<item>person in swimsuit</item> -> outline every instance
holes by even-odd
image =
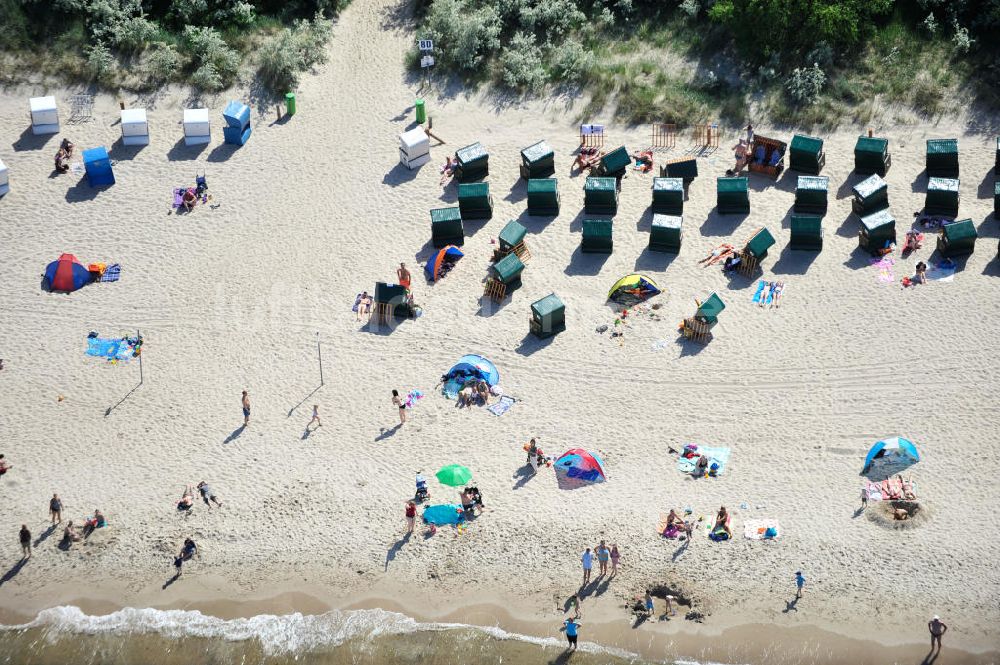
[[[196,192],[194,188],[187,188],[182,195],[182,204],[187,211],[191,211],[196,204],[198,200]]]
[[[321,424],[320,417],[318,411],[318,405],[314,404],[312,418],[307,425],[307,431],[311,427],[314,422],[318,425],[316,426],[320,428]]]
[[[399,396],[398,390],[392,389],[392,404],[398,407],[400,422],[401,427],[406,421],[406,408],[405,404]]]
[[[192,488],[189,484],[184,490],[181,498],[177,503],[177,510],[186,511],[192,508],[194,504],[194,497]]]
[[[610,559],[612,566],[611,576],[614,577],[617,573],[620,562],[621,556],[616,543],[611,545]]]
[[[565,631],[568,643],[568,649],[574,651],[577,649],[578,629],[580,625],[574,618],[569,618],[564,621],[565,627]]]
[[[581,560],[583,569],[583,581],[581,586],[585,586],[589,581],[591,576],[593,559],[593,554],[589,546],[581,556]]]
[[[921,261],[916,264],[916,271],[914,281],[918,283],[923,284],[927,282],[926,273],[927,267],[925,262]]]
[[[244,427],[249,424],[250,412],[250,403],[248,395],[248,391],[244,390],[242,392],[242,410],[244,417]]]
[[[407,527],[407,534],[412,534],[414,530],[416,511],[415,501],[411,500],[406,503],[405,516]]]
[[[599,544],[595,549],[599,564],[599,576],[603,576],[607,574],[607,569],[610,556],[610,551],[604,540],[601,540]]]
[[[54,494],[50,502],[50,515],[52,524],[56,524],[61,522],[62,503],[57,494]]]
[[[644,604],[647,616],[650,617],[654,614],[655,609],[654,602],[649,590],[647,589],[645,593]]]
[[[778,307],[783,290],[784,286],[783,282],[773,282],[771,289],[771,297],[772,307]]]
[[[720,528],[726,532],[730,539],[732,538],[732,533],[728,524],[729,518],[728,512],[724,506],[722,506],[717,514],[716,522],[713,531]]]
[[[947,630],[948,628],[936,614],[928,624],[929,631],[931,635],[931,648],[932,652],[936,644],[939,652],[941,648],[941,639]]]
[[[363,316],[367,316],[370,317],[371,313],[371,309],[373,302],[372,297],[364,291],[358,304],[356,320],[361,321]]]
[[[206,506],[211,510],[211,503],[215,503],[217,507],[222,507],[222,503],[217,498],[212,489],[204,480],[198,483],[197,487]]]
[[[32,536],[30,531],[26,525],[23,524],[19,532],[19,541],[22,548],[22,560],[27,559],[31,557],[31,540]]]
[[[531,438],[529,442],[527,449],[527,460],[526,464],[533,467],[533,458],[535,457],[537,450],[537,444],[535,438]]]
[[[712,265],[734,254],[735,248],[732,244],[724,243],[718,246],[708,255],[704,258],[698,261],[699,264]]]
[[[411,282],[411,275],[407,268],[405,267],[405,263],[400,263],[400,267],[397,269],[398,283],[409,291]]]
[[[64,530],[63,537],[63,541],[67,546],[74,542],[78,542],[82,537],[76,532],[76,529],[72,520],[70,520]]]
[[[4,454],[0,454],[0,477],[6,474],[12,467],[6,460]]]
[[[735,161],[734,172],[738,173],[747,165],[747,153],[748,147],[744,139],[740,139],[738,143],[733,148],[735,156]]]

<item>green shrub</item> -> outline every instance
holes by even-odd
[[[587,79],[594,64],[595,60],[593,53],[585,49],[581,43],[574,39],[568,39],[555,52],[552,64],[553,77],[558,83],[575,84]]]
[[[180,57],[175,48],[162,42],[156,42],[148,52],[145,62],[144,72],[151,81],[157,83],[166,82],[176,75],[181,66]]]
[[[427,17],[426,28],[429,37],[435,40],[441,54],[441,61],[447,64],[451,64],[461,71],[474,72],[482,65],[488,55],[500,49],[501,22],[497,9],[489,4],[484,5],[476,9],[462,0],[435,0]]]
[[[203,90],[212,91],[219,91],[226,87],[223,78],[211,62],[205,62],[194,71],[190,78],[190,83],[195,87]]]
[[[298,73],[326,60],[325,43],[332,28],[332,21],[317,15],[313,21],[298,20],[291,29],[285,28],[262,45],[259,54],[259,73],[263,81],[275,90],[285,90],[293,88],[298,83]]]
[[[786,81],[786,89],[790,97],[799,104],[809,105],[817,101],[826,81],[826,75],[817,63],[811,67],[795,68]]]
[[[109,81],[112,77],[115,65],[115,59],[109,48],[104,44],[100,42],[96,42],[85,49],[87,57],[87,68],[90,73],[96,80],[104,82]]]
[[[216,76],[225,84],[231,82],[238,70],[240,63],[240,57],[238,53],[230,48],[215,29],[208,27],[187,26],[184,31],[184,38],[185,46],[194,61],[202,70],[206,65],[210,65],[201,76],[202,80],[213,81]],[[221,85],[216,84],[205,88],[214,90],[221,89]]]
[[[544,86],[546,79],[546,72],[543,66],[541,49],[536,45],[534,35],[519,32],[511,39],[509,44],[503,51],[500,57],[500,64],[503,80],[506,85],[515,89],[524,89],[537,92]]]

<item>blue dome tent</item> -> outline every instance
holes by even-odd
[[[917,448],[910,440],[900,437],[893,437],[888,439],[878,441],[869,450],[862,473],[866,473],[876,460],[885,460],[890,463],[896,463],[905,466],[918,462],[920,458]]]
[[[457,363],[443,376],[443,391],[446,396],[452,399],[456,398],[459,390],[471,379],[480,379],[484,381],[491,387],[497,385],[499,381],[499,373],[495,366],[490,360],[478,355],[469,354],[461,357]]]

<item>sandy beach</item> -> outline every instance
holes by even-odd
[[[195,603],[258,601],[296,590],[301,613],[365,606],[367,598],[399,603],[386,609],[453,622],[456,607],[498,606],[506,612],[468,611],[463,621],[558,637],[563,601],[580,586],[580,552],[604,539],[622,549],[622,571],[590,589],[583,610],[603,627],[581,637],[654,657],[701,656],[724,662],[765,662],[767,651],[704,651],[699,641],[741,643],[760,626],[773,626],[785,655],[809,634],[824,647],[796,662],[853,662],[831,634],[879,643],[885,657],[924,656],[928,618],[939,614],[950,627],[939,663],[998,662],[1000,574],[993,562],[999,524],[991,469],[997,465],[998,225],[992,214],[996,119],[919,121],[887,114],[873,130],[890,141],[889,201],[900,236],[925,202],[924,140],[958,137],[961,163],[961,217],[974,220],[978,246],[950,279],[904,289],[899,280],[934,255],[934,233],[911,255],[879,268],[857,248],[858,218],[851,214],[853,147],[861,126],[824,133],[830,201],[821,253],[787,250],[796,174],[750,177],[751,212],[747,217],[716,214],[715,178],[729,168],[737,130],[727,131],[717,152],[701,159],[685,205],[683,247],[678,255],[648,252],[651,176],[630,171],[622,185],[611,256],[580,253],[584,178],[570,170],[581,121],[606,122],[609,145],[645,148],[650,129],[579,116],[580,101],[563,97],[514,103],[495,94],[467,94],[455,85],[421,91],[401,62],[414,37],[405,5],[385,0],[354,0],[335,27],[330,62],[302,81],[296,116],[253,105],[253,137],[241,148],[222,144],[221,108],[241,91],[200,99],[211,111],[214,140],[202,150],[183,146],[181,110],[200,103],[178,89],[124,102],[148,109],[152,144],[138,149],[121,146],[117,97],[98,95],[92,123],[67,124],[56,137],[32,137],[27,119],[28,97],[53,93],[64,110],[71,90],[25,86],[0,96],[0,159],[10,168],[11,192],[0,200],[0,256],[7,276],[0,284],[0,422],[11,471],[3,476],[0,606],[9,625],[49,607],[90,601],[94,613],[122,607],[185,608]],[[421,269],[431,252],[429,209],[455,205],[456,185],[440,187],[438,167],[456,148],[479,141],[489,150],[493,219],[466,223],[465,257],[441,281],[427,284]],[[874,441],[898,435],[917,443],[922,461],[910,468],[925,515],[908,529],[889,528],[858,509],[864,457]],[[454,462],[469,466],[489,508],[465,529],[403,539],[403,509],[418,470],[431,478],[432,503],[457,502],[458,493],[432,479],[435,469]],[[503,392],[519,400],[500,418],[479,407],[459,409],[434,386],[465,353],[481,354],[496,363]],[[400,261],[410,266],[423,315],[385,331],[359,323],[351,309],[357,293],[394,278]],[[523,221],[531,254],[520,289],[498,308],[480,302],[493,241],[510,218]],[[555,149],[562,212],[555,219],[527,217],[518,151],[542,138]],[[551,468],[525,475],[522,445],[533,435],[549,455],[580,446],[601,454],[608,480],[578,489],[561,489]],[[65,552],[58,547],[61,527],[36,544],[31,559],[20,565],[16,531],[25,523],[37,539],[46,532],[48,499],[58,492],[66,519],[81,520],[100,508],[110,526]],[[63,295],[38,286],[46,265],[63,253],[122,266],[122,280]],[[623,605],[652,584],[672,584],[691,597],[706,622],[657,621],[636,627]],[[777,238],[758,278],[731,277],[696,263],[721,241],[741,245],[762,225]],[[614,339],[595,330],[617,316],[605,297],[617,278],[633,272],[649,275],[664,291]],[[688,548],[657,534],[657,517],[675,507],[710,520],[722,504],[731,512],[735,540],[715,544],[700,534]],[[97,191],[79,174],[52,175],[52,156],[64,136],[81,148],[108,146],[117,183]],[[415,172],[398,165],[398,134],[413,125],[413,101],[422,94],[444,145],[432,144],[432,162]],[[679,472],[671,453],[689,443],[732,448],[723,476],[696,480]],[[114,337],[138,331],[144,336],[142,385],[137,361],[113,365],[85,355],[88,332]],[[711,343],[703,347],[678,339],[677,324],[714,290],[727,303]],[[567,330],[547,341],[528,333],[529,304],[554,291],[566,304]],[[224,507],[182,515],[174,508],[185,484],[209,481]],[[172,190],[206,173],[212,201],[187,214],[172,214]],[[772,543],[741,538],[746,519],[779,519],[782,536]],[[759,307],[751,301],[759,279],[785,282],[781,307]],[[197,541],[200,554],[171,585],[172,557],[187,536]],[[392,390],[424,392],[400,429]],[[252,404],[250,426],[241,429],[240,394],[247,389]],[[796,129],[758,126],[757,132],[788,141]],[[805,598],[793,604],[797,570],[807,577]],[[305,432],[315,403],[323,427]],[[668,158],[691,147],[687,131]]]

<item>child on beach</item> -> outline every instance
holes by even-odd
[[[311,425],[315,422],[319,428],[321,425],[320,417],[318,411],[318,405],[314,404],[313,409],[312,417],[306,428],[308,430]]]
[[[805,585],[805,579],[800,570],[795,573],[796,594],[795,598],[798,599],[802,598],[804,583]]]
[[[610,558],[612,566],[611,576],[614,577],[617,573],[620,562],[621,556],[617,546],[617,544],[612,544],[610,555]]]

